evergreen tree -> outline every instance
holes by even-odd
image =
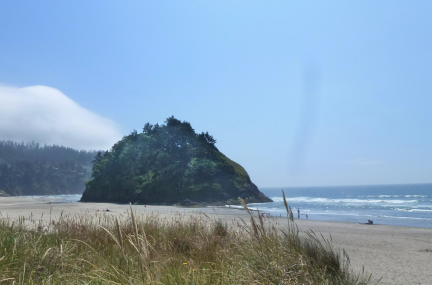
[[[53,146],[45,145],[42,148],[37,142],[25,143],[20,143],[9,141],[0,141],[0,189],[10,195],[40,195],[59,194],[82,193],[85,188],[85,182],[90,179],[93,156],[95,162],[101,154],[94,151],[80,151],[61,146],[51,145]]]

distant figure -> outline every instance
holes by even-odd
[[[300,211],[298,207],[298,218],[300,218]]]
[[[143,206],[146,207],[146,205]]]
[[[367,220],[369,221],[365,224],[373,224],[373,221],[371,220]]]
[[[308,220],[308,215],[306,213],[306,217]]]

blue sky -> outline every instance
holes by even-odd
[[[162,122],[171,115],[190,122],[197,131],[208,131],[218,140],[217,147],[225,154],[245,167],[252,179],[259,187],[423,183],[432,183],[432,79],[432,1],[396,1],[0,1],[0,85],[13,88],[40,85],[56,88],[83,108],[102,117],[96,129],[105,118],[116,125],[118,138],[134,129],[140,130],[146,122]],[[17,128],[17,137],[26,130],[10,122],[10,127]],[[93,126],[90,119],[82,123]],[[90,143],[81,147],[95,147]],[[73,135],[80,136],[79,131],[74,131]]]

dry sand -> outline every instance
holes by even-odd
[[[301,230],[305,231],[311,229],[316,233],[322,233],[327,239],[331,235],[334,247],[341,250],[345,249],[350,258],[352,269],[359,274],[363,269],[368,273],[372,273],[373,279],[376,280],[382,277],[380,284],[432,284],[432,229],[395,226],[375,225],[295,219],[297,224]],[[31,214],[37,219],[43,215],[44,220],[51,218],[59,217],[62,211],[66,214],[80,214],[88,212],[93,213],[108,209],[112,211],[104,213],[108,215],[124,214],[130,206],[124,205],[101,203],[60,203],[54,198],[39,198],[3,197],[0,200],[0,212],[2,216],[17,220],[19,216],[27,217]],[[148,206],[138,205],[133,208],[138,212],[149,212],[156,211],[167,214],[177,212],[198,213],[202,212],[228,222],[234,221],[240,217],[246,217],[246,212],[238,209],[222,208],[180,208],[168,206]],[[277,218],[273,217],[265,219],[270,223],[282,228],[286,225],[286,218]]]

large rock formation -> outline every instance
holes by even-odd
[[[150,204],[187,204],[202,203],[221,204],[225,203],[236,204],[239,196],[248,203],[273,201],[258,190],[243,167],[223,155],[214,145],[216,140],[207,133],[197,134],[188,122],[182,122],[170,116],[162,126],[147,123],[140,134],[134,131],[113,146],[111,150],[104,153],[99,152],[95,159],[92,174],[92,179],[87,184],[81,202],[108,202]]]

